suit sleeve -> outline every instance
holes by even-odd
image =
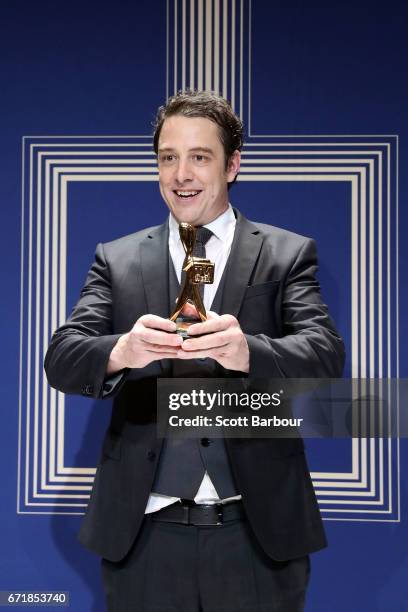
[[[112,296],[109,269],[105,257],[103,245],[99,244],[96,250],[95,261],[90,270],[78,301],[66,323],[54,332],[46,355],[44,365],[47,377],[51,386],[65,393],[82,395],[97,398],[109,397],[121,382],[127,372],[119,373],[110,378],[106,378],[105,374],[110,354],[121,334],[112,334]]]
[[[250,362],[249,377],[288,377],[292,378],[341,377],[344,365],[345,351],[343,342],[336,330],[325,305],[321,299],[319,285],[315,277],[317,269],[317,259],[316,246],[313,240],[307,239],[303,244],[286,278],[282,302],[282,324],[283,335],[279,338],[272,338],[264,334],[254,335],[246,335],[250,354]]]

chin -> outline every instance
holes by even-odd
[[[200,220],[197,216],[193,211],[189,212],[190,211],[175,211],[174,209],[173,213],[174,217],[178,220],[179,223],[185,222],[183,223],[188,223],[192,225],[198,225],[200,224]]]
[[[181,217],[177,217],[178,222],[181,223],[187,223],[191,225],[196,226],[201,225],[200,221],[194,218],[192,218],[187,216],[183,216]]]

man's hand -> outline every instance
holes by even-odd
[[[167,319],[151,314],[147,314],[139,318],[136,322],[131,331],[121,336],[111,353],[107,368],[106,374],[110,375],[124,368],[142,368],[154,361],[167,358],[176,358],[178,355],[178,350],[182,342],[181,337],[175,333],[176,327],[175,323]]]
[[[221,316],[208,310],[206,322],[192,324],[188,331],[190,338],[184,341],[177,353],[177,358],[184,359],[211,358],[215,360],[226,369],[239,371],[248,373],[249,369],[249,349],[246,339],[236,318],[231,315],[226,314]],[[192,336],[207,334],[197,338]]]

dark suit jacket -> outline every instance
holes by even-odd
[[[161,441],[156,436],[156,411],[155,396],[156,378],[170,375],[169,360],[153,363],[143,369],[126,371],[111,379],[106,379],[105,373],[110,353],[120,335],[130,330],[140,316],[149,312],[168,318],[170,310],[168,283],[168,221],[162,225],[147,229],[97,247],[95,262],[90,270],[79,300],[66,324],[55,332],[45,359],[45,368],[50,384],[61,391],[97,398],[114,398],[111,424],[105,438],[89,505],[80,532],[81,543],[108,560],[119,561],[128,552],[140,528],[161,451]],[[237,317],[248,341],[250,356],[250,376],[270,378],[340,377],[343,369],[344,347],[322,301],[315,276],[317,265],[315,245],[312,240],[265,224],[250,222],[237,211],[237,224],[227,270],[227,274],[220,314],[228,313]],[[249,521],[261,545],[269,556],[277,560],[285,560],[301,556],[324,547],[326,543],[322,523],[304,454],[303,442],[298,439],[225,439],[232,468]],[[229,372],[219,366],[218,376],[236,376],[238,372]]]

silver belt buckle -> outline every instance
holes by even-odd
[[[218,520],[216,524],[218,525],[222,525],[223,523],[223,505],[221,504],[217,504],[217,516]]]
[[[208,526],[223,525],[223,510],[222,506],[217,504],[212,505],[213,504],[206,504],[204,509],[202,506],[201,510],[205,513],[206,516],[200,520],[201,519],[191,521],[191,523],[197,526]],[[217,513],[217,521],[210,522],[209,515],[214,516],[214,505],[215,505]],[[197,512],[196,517],[201,516]],[[194,512],[191,513],[194,515]]]

